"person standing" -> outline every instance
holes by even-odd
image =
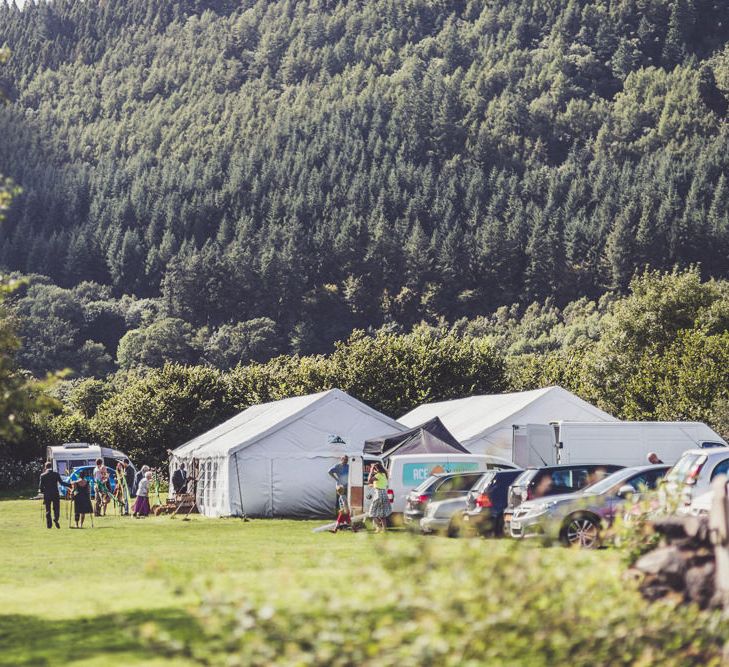
[[[338,486],[343,486],[345,490],[345,494],[348,487],[349,473],[348,456],[342,456],[339,461],[339,463],[331,467],[328,471],[329,476],[333,478]]]
[[[333,478],[336,484],[336,487],[342,486],[344,489],[344,494],[345,498],[347,495],[349,476],[348,456],[341,456],[338,463],[329,468],[328,472],[329,476]],[[339,494],[336,497],[336,511],[339,512]]]
[[[647,460],[649,464],[653,464],[654,465],[658,464],[662,464],[663,462],[658,456],[655,452],[649,452],[647,456]]]
[[[187,492],[187,485],[188,483],[187,474],[184,462],[181,462],[178,469],[173,474],[172,479],[172,483],[175,494],[183,494]]]
[[[135,475],[134,470],[129,459],[125,458],[123,461],[125,479],[127,488],[127,492],[129,497],[133,497],[136,495],[135,486]]]
[[[133,492],[136,497],[138,490],[140,482],[144,477],[146,472],[150,469],[148,465],[143,465],[140,470],[136,473],[134,483],[134,488]]]
[[[335,534],[339,529],[348,528],[354,532],[356,532],[351,520],[351,514],[346,495],[345,489],[342,485],[338,485],[337,490],[339,505],[337,520],[334,528],[329,531]]]
[[[146,517],[150,514],[149,489],[153,476],[152,471],[147,471],[144,476],[140,481],[137,491],[137,495],[133,509],[133,516],[136,518],[142,516]]]
[[[122,516],[128,516],[130,512],[129,501],[129,491],[127,482],[126,467],[123,461],[118,461],[115,469],[116,477],[116,488],[115,493],[118,500],[122,507]]]
[[[40,475],[39,486],[39,493],[43,493],[43,500],[45,507],[45,512],[47,528],[51,529],[53,524],[60,530],[59,515],[60,517],[60,500],[59,485],[70,488],[70,484],[62,480],[60,476],[57,472],[52,470],[52,463],[49,461],[44,464],[44,472]],[[51,517],[51,507],[53,510],[53,520]]]
[[[93,512],[90,496],[90,487],[88,481],[82,476],[72,484],[73,490],[74,512],[76,528],[83,528],[85,515]]]
[[[373,501],[369,508],[368,516],[373,519],[375,527],[375,532],[386,532],[387,518],[392,514],[392,510],[387,492],[389,482],[387,474],[383,466],[379,463],[375,463],[371,469],[368,478],[368,484],[372,485],[375,492],[375,496]]]
[[[96,466],[93,470],[93,474],[95,498],[95,512],[96,516],[101,516],[103,506],[103,512],[105,515],[109,500],[109,494],[108,483],[109,475],[103,459],[99,458],[95,460]]]

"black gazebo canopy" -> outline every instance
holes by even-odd
[[[438,417],[436,417],[414,428],[404,432],[390,434],[368,440],[364,443],[364,455],[388,457],[396,454],[467,453],[471,453],[459,443],[443,424]]]

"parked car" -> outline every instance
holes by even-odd
[[[682,505],[677,508],[677,514],[685,516],[708,516],[712,507],[714,492],[712,488],[710,490],[696,496],[692,499],[690,505]]]
[[[565,545],[593,548],[599,544],[601,531],[612,523],[621,512],[627,497],[636,497],[645,490],[653,490],[671,467],[667,465],[648,465],[622,469],[577,492],[549,496],[524,502],[514,512],[510,525],[510,535],[515,538],[542,536],[562,541]]]
[[[466,505],[466,495],[458,497],[439,501],[435,501],[428,503],[425,514],[420,520],[419,524],[422,533],[433,533],[444,534],[450,537],[455,537],[460,534],[461,518]]]
[[[391,496],[392,509],[394,513],[405,513],[409,494],[432,476],[441,473],[482,473],[490,469],[515,469],[514,464],[504,458],[480,454],[408,454],[400,455],[396,454],[389,458],[388,468],[389,484],[389,492]]]
[[[490,471],[484,474],[470,491],[465,496],[466,506],[462,515],[462,521],[465,528],[480,535],[492,534],[498,536],[503,535],[504,523],[503,515],[508,503],[508,493],[510,485],[522,474],[523,470],[509,470],[505,471]]]
[[[441,473],[432,475],[408,494],[403,515],[404,520],[406,524],[417,524],[424,515],[429,502],[444,500],[464,496],[483,475],[483,471],[465,472]]]
[[[612,464],[581,464],[577,465],[549,466],[540,468],[529,468],[523,471],[509,489],[508,498],[508,504],[503,514],[504,520],[504,532],[509,534],[509,524],[516,509],[522,502],[543,497],[576,492],[614,472],[623,468],[623,466]]]
[[[711,449],[693,449],[686,451],[666,475],[662,501],[665,508],[670,505],[669,496],[675,496],[679,502],[679,506],[684,508],[690,506],[694,500],[710,491],[711,482],[719,474],[729,474],[729,448],[713,448]]]
[[[69,483],[76,481],[82,477],[88,481],[90,490],[90,496],[95,498],[95,487],[93,475],[94,466],[89,465],[87,466],[81,466],[72,469],[69,475],[65,476],[61,474],[61,478],[65,481]],[[109,470],[109,486],[113,494],[116,487],[116,474],[114,470]],[[62,496],[66,494],[66,488],[59,485],[59,490]]]

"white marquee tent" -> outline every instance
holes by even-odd
[[[173,452],[171,470],[184,460],[189,470],[193,458],[197,460],[198,472],[197,499],[200,512],[208,516],[274,516],[311,517],[332,515],[335,505],[335,483],[326,471],[343,455],[361,456],[365,440],[386,432],[406,430],[400,424],[339,390],[333,389],[320,393],[252,406],[220,425],[182,445]]]
[[[472,453],[487,454],[512,459],[512,425],[535,423],[546,424],[553,421],[617,421],[612,416],[561,387],[553,386],[530,391],[491,395],[484,395],[422,405],[399,418],[400,423],[410,428],[438,416],[451,433]]]

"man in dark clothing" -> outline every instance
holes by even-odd
[[[124,473],[126,480],[128,491],[130,496],[136,496],[135,477],[134,470],[128,458],[123,459]]]
[[[60,529],[59,517],[60,513],[60,497],[58,485],[70,487],[69,483],[63,481],[58,473],[52,470],[52,462],[45,462],[44,471],[41,475],[39,483],[39,492],[43,494],[43,499],[45,507],[46,521],[48,529],[52,528],[51,507],[53,508],[53,522],[58,529]]]
[[[174,490],[176,494],[182,494],[187,492],[187,475],[184,463],[180,463],[180,467],[173,473],[172,479],[172,483]]]

